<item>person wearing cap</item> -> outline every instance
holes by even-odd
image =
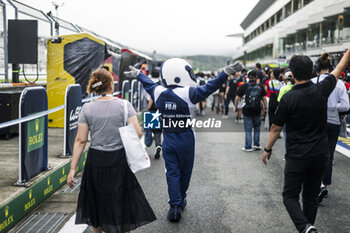
[[[237,95],[235,99],[235,104],[236,110],[240,98],[244,98],[243,111],[243,115],[245,134],[245,145],[242,149],[243,151],[250,152],[254,150],[261,150],[260,141],[260,133],[261,117],[260,119],[262,109],[261,108],[261,103],[262,101],[265,109],[267,104],[265,96],[266,96],[266,92],[263,86],[257,83],[257,73],[254,69],[248,73],[249,82],[240,86],[237,92]],[[254,144],[252,148],[252,130],[254,127]]]
[[[291,90],[294,85],[295,82],[293,77],[291,71],[287,71],[285,74],[285,78],[287,82],[286,81],[286,85],[281,88],[279,92],[279,94],[277,100],[279,103],[280,101],[284,94],[285,94]]]
[[[282,97],[292,89],[295,84],[295,81],[291,71],[287,71],[285,74],[286,85],[281,88],[277,99],[278,103],[280,102]],[[283,131],[284,142],[285,144],[285,152],[287,151],[286,144],[286,128],[284,124],[282,131]]]

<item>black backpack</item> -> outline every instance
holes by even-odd
[[[257,84],[249,84],[249,85],[246,91],[245,100],[245,104],[243,108],[244,110],[253,111],[261,111],[261,107],[260,102],[261,104],[262,88]]]

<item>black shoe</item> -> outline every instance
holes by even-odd
[[[185,198],[184,197],[181,207],[183,211],[186,206],[187,204],[187,199]]]
[[[320,188],[319,197],[319,202],[320,204],[323,200],[323,198],[327,198],[328,196],[328,189],[327,191],[326,187],[322,187]]]
[[[171,206],[168,212],[167,219],[172,222],[179,222],[181,218],[182,209],[181,206],[175,205],[171,205]]]
[[[307,224],[307,225],[303,231],[301,232],[304,233],[317,233],[318,232],[316,228],[312,225],[311,224]]]
[[[155,155],[154,156],[155,159],[159,159],[160,158],[161,146],[157,146]]]

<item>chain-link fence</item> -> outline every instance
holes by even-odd
[[[6,47],[4,39],[4,28],[7,28],[7,20],[15,18],[16,7],[18,14],[18,19],[29,19],[38,21],[38,65],[28,64],[20,65],[20,81],[26,81],[25,77],[30,81],[36,80],[38,76],[38,81],[46,81],[47,50],[47,38],[56,35],[55,22],[57,21],[59,25],[59,34],[63,35],[87,32],[105,41],[109,49],[117,53],[123,46],[117,42],[111,40],[94,32],[70,22],[55,17],[51,14],[32,7],[15,0],[10,1],[0,0],[0,83],[5,82],[6,73],[8,73],[8,80],[11,81],[12,75],[12,64],[7,64],[8,72],[6,72],[5,66],[5,51]]]

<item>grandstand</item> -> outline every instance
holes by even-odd
[[[239,48],[234,58],[238,60],[246,61],[248,66],[252,66],[257,61],[266,64],[276,62],[280,57],[283,60],[289,59],[293,54],[304,54],[314,58],[318,57],[322,52],[326,51],[330,52],[333,61],[338,62],[344,50],[350,47],[350,1],[346,0],[329,0],[325,1],[321,0],[260,0],[257,4],[243,21],[240,26],[244,29],[243,38],[243,45]]]

